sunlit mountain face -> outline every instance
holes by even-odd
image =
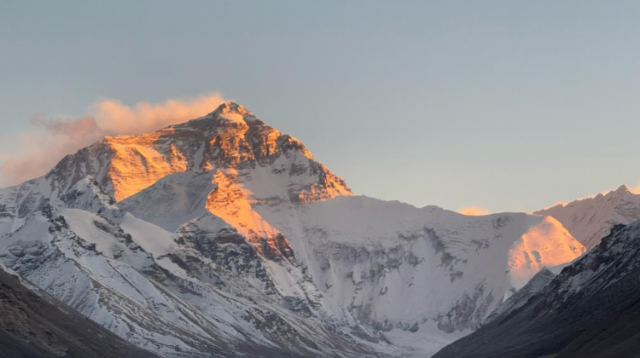
[[[238,103],[226,102],[206,116],[144,134],[108,137],[64,158],[47,175],[0,191],[0,262],[33,284],[135,346],[164,357],[382,357],[429,356],[451,342],[474,331],[503,311],[519,305],[505,304],[525,295],[519,291],[535,292],[556,274],[547,274],[533,290],[528,282],[546,267],[558,270],[586,252],[587,236],[555,209],[535,215],[512,213],[470,216],[432,206],[420,208],[394,201],[384,201],[354,194],[344,180],[317,161],[300,141],[271,127]],[[593,232],[606,231],[607,219],[593,222]],[[599,203],[589,208],[598,212]]]
[[[565,204],[561,204],[535,212],[535,214],[552,216],[561,222],[571,233],[577,239],[589,249],[598,245],[601,239],[609,233],[612,227],[619,224],[627,225],[640,219],[640,195],[634,193],[625,185],[621,185],[618,189],[589,198],[578,200]]]
[[[134,195],[170,174],[190,172],[201,173],[217,170],[227,171],[229,175],[239,175],[233,172],[259,167],[278,165],[282,167],[285,163],[273,163],[281,156],[292,156],[290,177],[298,177],[300,186],[291,189],[292,200],[309,201],[331,198],[340,195],[350,195],[351,191],[344,182],[315,160],[301,142],[268,126],[243,107],[233,102],[226,102],[209,115],[183,124],[170,126],[156,132],[146,134],[114,137],[109,137],[62,160],[47,176],[59,184],[67,184],[78,178],[90,175],[118,202]]]

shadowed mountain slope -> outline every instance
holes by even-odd
[[[640,220],[628,226],[619,225],[613,228],[611,234],[603,239],[601,243],[583,257],[567,267],[538,294],[530,298],[526,304],[512,311],[507,311],[473,333],[449,345],[436,354],[433,358],[540,358],[544,357],[563,358],[585,357],[596,358],[631,358],[640,356],[640,266]]]

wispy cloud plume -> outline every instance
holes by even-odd
[[[491,214],[491,211],[486,208],[478,206],[469,206],[459,209],[457,212],[464,215],[475,216],[487,215]]]
[[[63,157],[106,136],[140,133],[153,131],[171,124],[181,123],[187,120],[200,117],[212,111],[225,101],[218,93],[203,95],[189,99],[170,99],[160,103],[140,102],[132,106],[125,105],[119,101],[111,99],[104,99],[90,107],[88,115],[80,118],[59,118],[49,119],[39,116],[31,119],[32,130],[18,135],[20,146],[18,154],[0,162],[0,186],[10,185],[43,175]]]
[[[109,99],[98,102],[93,109],[93,115],[99,127],[108,135],[143,133],[156,130],[165,126],[182,122],[202,116],[212,111],[225,101],[219,94],[210,94],[191,99],[170,99],[162,103],[156,104],[145,102],[140,102],[131,107],[127,106],[116,100]]]

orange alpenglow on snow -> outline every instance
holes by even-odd
[[[516,288],[520,288],[526,284],[532,276],[544,267],[551,267],[568,263],[580,256],[586,251],[585,247],[569,233],[559,221],[550,216],[546,216],[541,223],[533,226],[516,242],[515,242],[510,250],[509,258],[509,270],[511,274],[512,286]]]
[[[280,162],[278,171],[299,179],[299,185],[283,189],[289,191],[290,200],[301,202],[324,200],[338,196],[353,195],[344,181],[314,159],[312,155],[300,141],[267,125],[242,106],[233,102],[225,102],[208,115],[179,124],[172,125],[151,133],[108,137],[63,159],[51,172],[82,177],[91,174],[119,202],[144,190],[168,175],[190,171],[203,173],[222,169],[226,174],[244,172],[243,178],[250,178],[248,171],[258,168],[264,168],[276,162],[281,157],[287,159]],[[88,157],[94,158],[87,167],[78,168],[76,161]]]
[[[487,209],[479,206],[468,206],[470,207],[465,207],[458,210],[457,212],[464,215],[473,216],[477,216],[488,215],[492,213]]]
[[[214,174],[212,183],[215,185],[215,189],[207,195],[206,209],[215,216],[223,220],[252,242],[260,253],[264,255],[271,255],[267,251],[273,253],[285,251],[291,252],[291,247],[287,239],[276,229],[271,226],[260,214],[253,210],[247,198],[253,196],[249,191],[236,184],[226,175],[222,171],[218,170]]]

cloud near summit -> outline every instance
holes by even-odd
[[[191,99],[171,99],[159,104],[153,104],[146,102],[140,102],[131,107],[127,106],[116,100],[109,99],[98,102],[95,106],[94,117],[99,127],[103,129],[107,135],[132,134],[153,131],[172,124],[181,123],[191,119],[197,118],[213,111],[225,101],[218,93],[209,95],[204,95]]]
[[[130,106],[113,99],[100,100],[89,108],[88,115],[80,118],[61,117],[52,119],[39,116],[31,119],[32,130],[19,135],[20,147],[17,154],[9,159],[4,158],[0,163],[0,187],[14,184],[43,175],[65,156],[106,136],[150,132],[169,125],[200,117],[212,111],[225,101],[218,92],[185,99],[169,99],[161,103],[140,102]]]

